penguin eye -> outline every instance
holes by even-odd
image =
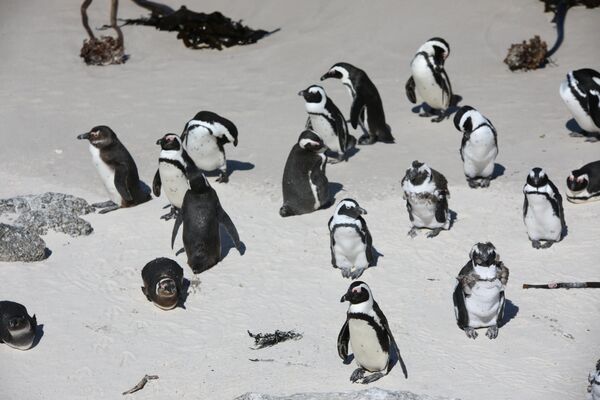
[[[581,177],[579,177],[575,180],[579,183],[583,182],[584,180],[584,178],[580,176]]]

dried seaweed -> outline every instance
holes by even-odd
[[[548,51],[546,42],[540,39],[538,35],[528,41],[530,42],[524,41],[519,44],[512,44],[508,51],[508,54],[504,60],[504,63],[508,65],[509,69],[512,71],[523,69],[524,70],[531,70],[539,68],[547,63],[547,55]]]
[[[127,58],[124,54],[124,49],[122,46],[118,46],[117,41],[113,37],[107,36],[102,36],[100,39],[96,38],[84,40],[80,55],[84,60],[87,65],[100,65],[121,64],[125,62]]]
[[[270,347],[282,342],[289,340],[300,340],[303,335],[292,330],[290,331],[283,331],[277,330],[273,333],[262,333],[254,334],[248,331],[249,336],[253,338],[255,342],[255,347],[252,349],[261,349],[266,347]]]

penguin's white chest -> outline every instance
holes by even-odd
[[[118,205],[122,205],[122,198],[117,189],[115,185],[115,172],[113,168],[105,163],[101,158],[99,149],[90,144],[89,149],[92,156],[93,162],[100,177],[105,187],[108,192],[110,200]]]
[[[350,344],[357,364],[363,368],[371,372],[381,371],[387,368],[389,357],[388,353],[383,351],[378,339],[375,329],[369,325],[367,321],[358,319],[351,318],[349,322]]]
[[[445,222],[438,222],[435,217],[437,205],[432,199],[424,197],[422,193],[408,193],[406,195],[412,209],[411,214],[413,218],[412,225],[418,228],[436,228],[446,226]]]
[[[163,190],[170,203],[175,207],[181,208],[185,194],[190,187],[187,178],[181,170],[172,164],[164,162],[159,162],[159,172]]]
[[[528,202],[528,207],[524,221],[527,228],[528,235],[531,240],[546,240],[559,241],[561,237],[562,229],[561,219],[555,215],[551,203],[543,194],[531,194],[526,194]]]
[[[196,129],[189,132],[186,141],[186,149],[189,155],[200,169],[207,171],[212,171],[225,165],[226,162],[224,152],[222,152],[217,143],[217,138],[211,135],[207,129]]]
[[[309,114],[309,115],[313,129],[321,138],[327,147],[331,150],[338,153],[342,152],[337,134],[334,127],[331,123],[325,116],[318,114]]]
[[[343,226],[336,228],[334,235],[335,244],[334,251],[338,254],[354,261],[358,254],[366,252],[366,244],[362,240],[356,229],[352,227]]]
[[[597,127],[588,113],[585,111],[572,93],[566,80],[561,84],[560,90],[560,94],[564,102],[578,124],[582,129],[588,132],[600,132],[600,127]]]
[[[475,266],[475,272],[483,279],[494,279],[491,281],[479,281],[472,287],[470,296],[465,296],[465,303],[469,316],[469,326],[474,328],[489,327],[497,324],[498,315],[502,306],[501,297],[503,286],[500,280],[495,277],[495,268],[491,267],[483,267]]]
[[[448,95],[438,84],[435,79],[434,72],[429,66],[425,57],[421,55],[416,57],[411,64],[412,76],[414,80],[416,90],[422,99],[431,107],[435,109],[440,109],[444,110],[448,108],[450,99]]]
[[[483,126],[471,133],[469,140],[465,144],[462,150],[464,160],[463,165],[465,175],[471,178],[480,177],[486,178],[492,175],[494,167],[494,162],[498,152],[495,142],[492,130],[485,126]]]

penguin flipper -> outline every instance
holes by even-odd
[[[457,279],[457,282],[453,294],[453,302],[455,310],[455,316],[457,324],[461,329],[465,329],[469,325],[468,315],[465,303],[464,294],[460,280]]]
[[[406,95],[408,99],[411,103],[416,104],[417,100],[415,90],[415,82],[413,77],[411,76],[406,83],[405,86]]]
[[[333,219],[333,215],[329,220],[328,225],[330,232],[330,241],[331,261],[333,268],[337,268],[336,264],[337,266],[334,250],[335,243],[334,234],[334,230],[331,229],[331,224]]]
[[[500,300],[500,305],[497,318],[496,320],[496,324],[499,325],[503,320],[504,316],[505,304],[506,300],[505,299],[505,295],[504,291],[500,291],[500,297],[499,302]]]
[[[348,356],[348,349],[349,339],[350,335],[349,330],[348,320],[346,320],[340,331],[338,336],[337,343],[338,354],[343,361],[345,362]]]
[[[128,169],[124,164],[120,164],[115,167],[115,171],[114,182],[116,188],[122,198],[127,201],[132,201],[134,200],[128,186]]]
[[[310,116],[308,118],[307,116],[307,120],[305,124],[305,129],[308,130],[313,130],[313,129]]]
[[[217,212],[217,216],[220,224],[222,224],[226,229],[229,235],[234,242],[235,245],[238,250],[240,249],[240,244],[241,244],[237,230],[235,226],[229,216],[223,208],[219,204]]]
[[[179,212],[175,221],[172,234],[171,243],[171,247],[173,250],[174,246],[174,242],[179,228],[182,223],[183,216],[183,212]]]
[[[406,366],[401,356],[399,348],[395,340],[388,323],[387,319],[377,304],[374,300],[373,305],[373,309],[380,320],[380,322],[388,336],[389,342],[389,349],[390,358],[393,352],[397,361],[400,365],[403,372],[405,378],[408,378],[408,374]],[[389,362],[387,372],[389,373],[394,363]]]
[[[355,129],[357,128],[360,115],[364,106],[365,106],[365,99],[361,96],[356,96],[351,106],[350,115],[350,120],[351,126]]]
[[[600,109],[599,105],[600,99],[600,93],[596,92],[589,92],[587,96],[588,102],[588,107],[591,119],[598,128],[600,128]]]
[[[153,179],[153,186],[152,184],[153,194],[157,197],[161,196],[160,195],[161,187],[161,180],[159,171],[158,168]]]

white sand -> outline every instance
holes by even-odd
[[[283,164],[306,119],[303,102],[295,93],[313,83],[336,61],[347,61],[365,69],[378,88],[397,144],[364,147],[347,163],[327,167],[328,178],[345,186],[336,198],[353,197],[369,212],[367,219],[377,249],[384,254],[378,265],[363,275],[388,318],[410,373],[406,381],[398,369],[372,386],[466,399],[584,399],[587,374],[600,355],[599,290],[523,291],[522,283],[598,280],[599,203],[583,205],[564,204],[569,233],[564,241],[545,251],[532,249],[521,218],[523,184],[529,168],[542,165],[564,194],[566,176],[571,170],[598,159],[600,144],[569,136],[565,123],[571,118],[557,91],[567,71],[584,67],[600,69],[598,46],[600,10],[571,9],[567,16],[564,44],[554,58],[557,65],[529,73],[510,73],[502,61],[510,44],[539,34],[552,45],[555,35],[550,14],[542,14],[543,3],[535,1],[343,1],[185,1],[190,10],[218,10],[255,28],[282,30],[254,45],[219,51],[190,51],[172,34],[146,27],[124,27],[126,51],[132,57],[124,66],[86,67],[78,56],[85,33],[79,21],[79,1],[13,0],[0,2],[0,133],[2,140],[1,198],[54,190],[84,197],[91,202],[107,200],[85,144],[74,137],[98,124],[109,124],[134,156],[143,180],[150,184],[157,166],[158,147],[153,143],[166,132],[180,132],[186,121],[202,108],[214,111],[234,121],[241,133],[238,148],[227,147],[229,159],[254,164],[254,169],[233,172],[229,185],[213,184],[248,249],[242,257],[233,248],[221,264],[201,275],[200,291],[189,295],[185,309],[164,312],[148,303],[140,291],[142,266],[157,256],[175,257],[169,245],[172,224],[160,220],[164,197],[132,209],[87,217],[96,230],[91,236],[74,239],[57,233],[44,237],[53,254],[44,263],[0,265],[1,297],[24,303],[45,327],[39,346],[25,353],[0,345],[0,399],[116,399],[147,373],[161,376],[135,395],[139,399],[228,399],[248,391],[282,394],[304,391],[340,391],[363,389],[347,381],[355,366],[342,365],[334,344],[348,305],[338,303],[350,282],[330,266],[327,225],[332,209],[287,219],[279,218]],[[440,35],[451,44],[446,67],[455,91],[492,121],[499,133],[499,162],[507,171],[485,191],[467,188],[458,151],[461,136],[449,120],[436,125],[413,114],[403,91],[413,53],[427,38]],[[454,279],[474,242],[492,240],[511,272],[506,296],[519,310],[493,342],[482,335],[474,342],[455,326],[451,297]],[[451,193],[450,206],[459,216],[453,228],[433,240],[405,236],[410,225],[398,182],[413,159],[424,160],[447,176]],[[254,332],[293,328],[304,333],[304,339],[259,351],[251,351],[247,328]],[[325,88],[343,112],[348,114],[350,99],[339,81],[324,81]],[[97,0],[90,9],[92,27],[108,21],[108,1]],[[129,1],[121,1],[120,17],[136,17],[146,12]],[[189,279],[192,275],[182,255],[177,258]],[[249,358],[275,359],[271,362],[252,363]],[[164,1],[176,8],[181,2]]]

